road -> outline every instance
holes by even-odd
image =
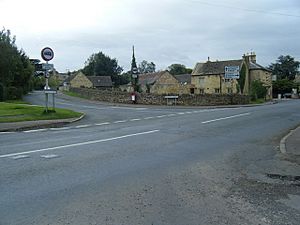
[[[283,160],[278,149],[280,138],[300,122],[300,101],[285,101],[275,104],[252,107],[222,108],[181,107],[114,105],[73,98],[59,94],[57,98],[57,107],[69,108],[86,113],[86,117],[82,120],[61,128],[45,129],[0,134],[0,225],[19,224],[156,224],[188,225],[209,224],[300,224],[300,184],[294,182],[272,179],[267,175],[284,173],[293,165],[297,170],[298,166]],[[43,104],[43,96],[38,92],[34,92],[25,98],[35,104]]]

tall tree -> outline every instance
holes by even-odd
[[[277,61],[275,62],[277,63],[272,63],[269,67],[270,70],[272,70],[272,74],[275,75],[277,75],[277,79],[283,79],[294,80],[295,78],[295,76],[298,72],[299,67],[300,63],[299,61],[295,61],[295,59],[289,55],[284,56],[282,55],[280,56],[279,56]]]
[[[156,70],[156,64],[155,66],[154,62],[149,62],[145,60],[144,60],[139,64],[138,69],[139,73],[141,74],[150,73],[154,73]]]
[[[186,68],[186,66],[181,64],[172,64],[167,68],[172,75],[186,74],[190,74],[192,73],[192,69]]]
[[[86,75],[91,76],[110,76],[112,77],[112,81],[117,85],[119,84],[115,83],[119,80],[119,76],[123,70],[123,68],[118,65],[118,61],[114,58],[113,59],[101,52],[94,54],[91,55],[85,63],[85,68],[84,66],[83,71]]]
[[[26,94],[31,88],[31,78],[34,69],[24,51],[18,49],[15,43],[16,38],[11,36],[11,31],[3,29],[0,33],[0,96],[1,100],[10,99],[21,98],[23,94]]]

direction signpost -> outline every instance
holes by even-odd
[[[239,79],[239,66],[225,66],[225,79]]]
[[[46,84],[44,88],[45,98],[45,111],[48,112],[48,95],[51,94],[52,94],[53,102],[53,110],[55,110],[55,98],[56,90],[51,90],[51,88],[49,86],[49,80],[48,82],[49,75],[48,71],[52,69],[53,71],[53,64],[48,64],[48,61],[52,60],[54,56],[54,53],[52,49],[48,47],[46,47],[41,50],[41,55],[42,59],[46,61],[46,63],[43,63],[42,66],[43,70],[45,70]]]

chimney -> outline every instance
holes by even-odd
[[[208,55],[208,59],[207,62],[210,62],[210,57]]]
[[[254,63],[256,63],[256,56],[255,52],[251,52],[249,56],[249,60]]]

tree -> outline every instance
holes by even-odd
[[[150,63],[145,60],[144,60],[139,64],[138,69],[139,73],[141,74],[150,73],[154,73],[156,69],[156,65],[152,62],[150,62]]]
[[[94,54],[91,55],[85,63],[85,67],[83,69],[83,73],[84,73],[89,76],[111,76],[112,80],[115,84],[116,85],[118,85],[119,76],[123,70],[123,68],[118,65],[118,61],[114,58],[112,59],[108,56],[101,52]]]
[[[290,80],[286,79],[280,79],[282,80],[277,80],[272,82],[273,94],[273,96],[277,96],[279,94],[291,93],[291,92],[293,88],[297,88],[298,84]]]
[[[167,68],[172,75],[186,74],[190,74],[192,73],[192,69],[188,68],[185,67],[187,66],[180,64],[172,64]]]
[[[251,98],[252,100],[263,99],[266,97],[267,92],[267,88],[264,86],[262,82],[258,80],[255,80],[251,82],[250,93]]]
[[[32,85],[31,79],[34,69],[24,51],[18,49],[15,43],[16,38],[11,36],[11,31],[3,29],[0,33],[0,87],[1,85],[0,92],[1,100],[20,98],[30,90]]]
[[[288,55],[284,56],[283,55],[279,56],[277,61],[275,62],[277,63],[272,63],[269,67],[270,70],[272,70],[272,74],[275,75],[277,75],[277,79],[279,80],[283,79],[294,80],[299,68],[300,62],[295,60],[294,58]]]

